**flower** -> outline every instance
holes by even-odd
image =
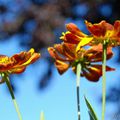
[[[91,47],[87,50],[83,48],[81,48],[79,52],[76,52],[76,47],[77,45],[69,43],[62,42],[64,43],[60,44],[53,45],[55,46],[53,47],[49,47],[48,50],[50,54],[55,60],[55,65],[59,73],[62,74],[67,71],[71,66],[74,72],[76,72],[76,67],[78,63],[80,63],[82,67],[82,69],[81,76],[87,77],[86,78],[90,81],[91,81],[95,82],[99,80],[99,79],[102,75],[102,65],[100,64],[95,63],[97,62],[101,62],[102,60],[102,45],[100,44],[96,46],[93,46]],[[113,48],[109,47],[107,49],[107,60],[111,58],[113,56],[112,49]],[[111,71],[115,70],[114,68],[110,68],[109,66],[106,66],[106,71]]]
[[[91,45],[96,45],[100,43],[104,44],[102,43],[105,41],[108,46],[113,46],[111,47],[119,46],[120,44],[120,21],[118,20],[117,19],[114,23],[114,25],[108,23],[104,20],[99,23],[93,24],[87,21],[85,21],[85,23],[89,32],[92,34],[87,38],[82,38],[82,39],[78,46],[78,49],[83,46],[88,44]]]
[[[84,38],[84,42],[86,38],[87,41],[91,41],[92,38],[91,38],[86,34],[81,31],[75,24],[71,23],[67,24],[66,23],[66,27],[68,31],[64,33],[63,34],[60,38],[61,39],[66,43],[77,44]]]
[[[35,53],[34,49],[32,48],[27,52],[24,51],[18,54],[16,54],[11,57],[6,56],[4,55],[0,55],[0,73],[4,73],[5,72],[11,74],[17,74],[21,73],[25,70],[28,65],[34,63],[40,56],[40,54],[39,53]]]
[[[68,23],[66,26],[67,30],[67,32],[63,33],[63,35],[59,38],[62,39],[64,42],[74,44],[78,44],[76,50],[77,51],[79,51],[80,48],[86,45],[99,45],[97,44],[101,43],[103,44],[104,40],[108,46],[113,46],[111,47],[119,46],[120,44],[120,20],[116,20],[114,24],[114,25],[108,23],[104,20],[99,23],[93,24],[87,21],[85,21],[85,23],[89,32],[92,34],[88,35],[82,32],[76,25],[72,23]]]

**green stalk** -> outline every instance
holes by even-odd
[[[80,78],[81,68],[81,64],[79,62],[77,65],[77,69],[76,73],[77,77],[76,82],[77,96],[77,102],[78,116],[78,120],[80,120],[80,98],[79,100],[80,96],[79,92],[80,86]]]
[[[22,118],[21,114],[19,110],[19,108],[16,101],[12,88],[10,83],[8,75],[4,73],[2,73],[2,76],[4,80],[5,81],[8,88],[11,96],[12,98],[13,103],[16,111],[18,115],[19,120],[22,120]]]
[[[105,113],[106,99],[106,59],[107,49],[107,45],[106,41],[104,41],[103,46],[103,55],[102,68],[102,120],[106,119],[105,118]]]

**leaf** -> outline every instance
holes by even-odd
[[[45,112],[41,112],[40,115],[40,120],[45,120],[44,113]]]
[[[94,119],[89,111],[88,111],[90,119],[90,120],[94,120]]]
[[[92,107],[90,103],[89,102],[86,97],[84,97],[85,99],[86,104],[88,108],[88,112],[90,117],[90,120],[98,120],[98,119],[95,112]]]

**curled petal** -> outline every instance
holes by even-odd
[[[98,73],[93,71],[94,70],[89,69],[89,72],[88,72],[84,70],[81,72],[83,72],[82,76],[85,76],[89,81],[93,82],[97,82],[99,80],[100,76]]]
[[[34,53],[30,58],[30,59],[26,61],[26,62],[22,64],[22,66],[26,66],[33,63],[38,59],[39,59],[40,55],[39,53]]]
[[[116,20],[118,21],[115,21],[114,25],[114,29],[117,34],[118,37],[120,37],[120,20]]]
[[[56,60],[65,61],[69,60],[63,56],[63,57],[58,54],[58,52],[60,52],[64,55],[65,54],[61,51],[61,47],[58,45],[60,44],[56,45],[55,46],[56,49],[52,48],[54,47],[50,47],[49,46],[48,51],[51,56],[52,57]],[[59,50],[59,48],[60,48],[60,49]]]
[[[87,35],[83,33],[75,24],[71,23],[67,24],[66,25],[67,30],[76,35],[80,37],[85,37]]]
[[[62,55],[63,57],[64,55],[65,60],[69,60],[67,61],[71,60],[70,61],[75,59],[75,45],[73,44],[65,43],[61,43],[63,44],[58,44],[54,45],[55,51]],[[60,58],[60,55],[59,56]],[[60,60],[60,59],[59,58],[59,60]],[[61,58],[61,60],[62,60],[62,59]]]
[[[102,44],[98,44],[98,45],[93,46],[88,49],[85,53],[85,57],[88,57],[86,58],[92,62],[97,62],[102,61],[102,57],[103,51]],[[108,47],[107,50],[107,60],[111,58],[113,56],[112,47]]]
[[[68,70],[69,66],[70,65],[66,63],[58,60],[56,60],[55,65],[59,73],[59,74],[63,75],[62,74]]]
[[[26,63],[26,57],[25,57],[27,53],[25,52],[21,52],[21,53],[13,55],[11,58],[12,61],[16,61],[14,63],[15,65],[24,63],[25,61]]]
[[[54,47],[50,47],[49,46],[48,51],[52,57],[56,60],[65,61],[73,61],[75,58],[75,53],[74,55],[75,47],[73,44],[63,43],[61,44],[55,44]]]
[[[102,72],[102,65],[93,64],[95,65],[90,65],[93,67],[101,70]],[[106,66],[106,71],[115,71],[115,68],[112,68],[108,66]]]
[[[91,65],[91,67],[87,68],[87,72],[86,70],[83,70],[83,74],[88,80],[93,82],[97,82],[102,75],[102,65]],[[108,66],[106,66],[106,71],[114,71],[115,69]]]
[[[16,61],[13,63],[16,65],[20,65],[25,64],[23,65],[27,64],[25,65],[31,64],[35,61],[40,57],[40,54],[39,53],[35,53],[34,49],[32,48],[27,52],[22,52],[18,54],[13,55],[11,58],[11,60],[12,60]]]
[[[59,57],[54,48],[53,47],[49,47],[48,50],[48,51],[52,58],[53,57],[55,59]]]
[[[89,44],[93,39],[93,37],[85,37],[80,39],[82,40],[80,41],[76,48],[76,52],[78,52],[81,48],[82,47]]]
[[[81,38],[81,37],[75,35],[75,34],[68,32],[64,35],[65,36],[60,38],[63,40],[65,41],[63,42],[74,44],[78,44],[80,42]]]
[[[93,24],[87,21],[85,21],[85,23],[87,27],[91,34],[95,35],[96,36],[105,36],[106,30],[103,26],[102,27],[103,22],[106,22],[104,21],[103,21],[98,24]]]
[[[97,24],[93,24],[87,21],[85,21],[85,23],[90,33],[98,37],[102,37],[100,36],[104,37],[106,34],[107,30],[113,30],[113,26],[105,21],[104,20],[102,21],[101,22]]]
[[[72,44],[64,43],[63,45],[64,49],[64,52],[66,56],[72,60],[76,59],[75,58],[75,49],[76,47]]]
[[[55,51],[56,51],[61,54],[64,54],[64,51],[63,44],[56,44],[54,45]]]
[[[15,68],[10,70],[9,72],[13,74],[19,74],[25,71],[26,67],[18,67],[20,68]]]

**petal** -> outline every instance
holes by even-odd
[[[87,68],[87,71],[83,70],[83,74],[88,80],[93,82],[97,82],[102,75],[102,65],[91,65],[91,67]],[[115,69],[108,66],[106,66],[106,71],[114,71]]]
[[[71,32],[71,33],[79,36],[80,37],[85,37],[87,35],[83,33],[75,24],[71,23],[67,24],[66,25],[67,30]]]
[[[92,70],[89,72],[88,72],[84,70],[82,71],[83,73],[81,74],[87,78],[87,80],[88,80],[92,82],[97,82],[98,81],[100,76],[98,74],[97,75],[95,71],[94,73]]]
[[[87,50],[86,51],[84,56],[90,61],[93,62],[97,62],[102,61],[102,57],[103,51],[102,44],[99,44],[91,47]],[[108,47],[107,50],[107,60],[111,58],[113,56],[112,47]]]
[[[32,54],[35,52],[33,48],[32,48],[27,52],[30,52]]]
[[[72,44],[65,43],[63,44],[64,52],[64,53],[69,59],[74,60],[75,58],[75,52],[76,46]]]
[[[85,23],[89,31],[89,32],[95,36],[100,37],[102,36],[103,38],[106,34],[107,30],[113,30],[113,26],[105,21],[103,20],[104,21],[99,22],[101,23],[93,24],[87,21],[85,21]]]
[[[59,57],[57,54],[54,48],[53,47],[49,47],[48,50],[49,53],[52,58],[56,59],[57,57],[58,56]]]
[[[25,71],[26,67],[21,67],[17,68],[9,70],[10,73],[15,74],[19,74]]]
[[[76,52],[78,52],[81,48],[82,47],[90,43],[93,39],[93,37],[84,37],[84,39],[83,37],[79,43],[76,48]]]
[[[70,65],[64,62],[57,60],[56,59],[55,65],[60,75],[61,75],[68,70],[68,69]]]
[[[12,56],[11,59],[12,60],[14,61],[15,65],[17,65],[20,64],[18,65],[25,63],[27,61],[29,61],[27,60],[31,58],[31,57],[35,52],[33,48],[31,48],[28,52],[24,51],[19,53]]]
[[[57,50],[57,51],[53,48],[54,47],[50,47],[49,46],[48,51],[52,58],[54,58],[56,60],[66,61],[67,60],[64,56],[62,57],[56,52],[58,51],[59,52],[61,53],[59,54],[63,54],[63,50],[61,49],[64,49],[60,47],[63,47],[59,44],[56,44],[55,47]]]
[[[27,54],[26,52],[21,52],[21,53],[13,55],[11,58],[12,61],[14,61],[14,65],[21,64],[25,62],[26,62],[26,58]]]
[[[7,71],[13,67],[13,64],[9,63],[5,64],[0,64],[0,72],[4,72]]]
[[[116,31],[120,31],[120,20],[116,20],[114,24],[114,28]]]
[[[54,47],[49,47],[48,50],[49,53],[54,59],[62,61],[73,61],[75,58],[75,53],[74,55],[75,49],[75,45],[66,43],[61,43],[63,44],[55,44]]]
[[[16,62],[13,63],[15,63],[13,67],[14,68],[19,68],[20,66],[20,68],[28,65],[34,63],[38,58],[39,60],[40,54],[41,53],[35,53],[33,48],[31,49],[27,52],[21,52],[20,54],[16,54],[10,58]]]
[[[38,53],[34,53],[26,62],[20,65],[14,67],[14,68],[23,67],[21,66],[26,66],[33,63],[40,58],[40,54]]]
[[[114,24],[114,29],[116,34],[117,32],[117,36],[120,37],[120,20],[116,20]]]
[[[76,45],[68,43],[61,43],[63,44],[58,44],[54,45],[55,51],[56,51],[62,55],[65,59],[65,60],[69,60],[70,61],[75,59],[75,51]]]
[[[81,38],[80,37],[75,35],[75,34],[68,32],[66,32],[64,36],[63,36],[59,38],[65,41],[63,42],[74,44],[78,44],[80,42]]]
[[[64,55],[63,43],[62,45],[62,43],[60,44],[55,44],[54,46],[54,50],[59,53],[63,55]]]
[[[98,69],[99,71],[99,68],[102,72],[102,65],[94,64],[95,65],[90,65],[93,67]],[[106,71],[115,71],[115,68],[112,68],[108,66],[106,66]]]

